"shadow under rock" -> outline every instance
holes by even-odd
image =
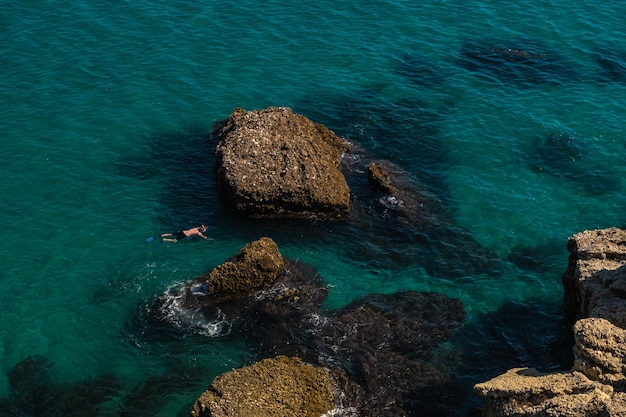
[[[555,239],[542,245],[530,246],[519,245],[512,248],[507,258],[507,260],[519,268],[531,272],[544,274],[548,271],[555,271],[558,275],[567,268],[567,261],[569,254],[565,244],[562,244],[561,239]]]
[[[542,372],[557,372],[571,369],[574,360],[573,351],[574,342],[572,329],[564,314],[562,302],[551,302],[535,300],[505,302],[497,311],[480,315],[467,323],[453,335],[449,342],[460,352],[461,365],[457,368],[457,377],[466,382],[468,406],[479,406],[483,401],[473,394],[472,388],[475,383],[484,382],[513,368],[532,367]]]
[[[122,175],[140,180],[157,179],[164,184],[159,200],[160,204],[159,217],[163,224],[172,226],[172,231],[177,228],[185,228],[200,222],[210,223],[207,219],[218,218],[225,218],[230,210],[224,205],[220,204],[219,192],[214,177],[213,169],[215,145],[209,131],[201,128],[189,128],[176,132],[156,134],[146,139],[143,152],[135,157],[123,159],[114,164]]]

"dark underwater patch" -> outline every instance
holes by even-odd
[[[518,245],[512,248],[507,258],[508,261],[520,268],[531,272],[540,273],[552,270],[558,267],[558,271],[563,271],[567,266],[567,259],[568,253],[564,244],[557,241],[552,241],[546,244],[533,246]]]
[[[574,344],[571,326],[565,317],[562,302],[550,302],[538,300],[529,300],[525,301],[509,301],[504,303],[495,312],[483,314],[468,323],[453,336],[453,343],[462,349],[463,369],[460,373],[471,375],[489,375],[496,376],[511,368],[528,366],[536,368],[543,372],[553,372],[570,369],[574,360],[572,348]]]
[[[144,151],[134,157],[119,160],[113,164],[121,175],[140,180],[157,179],[164,184],[158,200],[160,204],[159,217],[163,224],[175,229],[200,222],[208,223],[208,219],[214,215],[216,210],[227,212],[226,208],[220,206],[213,172],[214,146],[209,136],[209,131],[201,128],[190,127],[180,131],[159,133],[145,139]]]
[[[57,384],[53,382],[53,364],[45,357],[38,355],[30,356],[16,364],[8,373],[8,378],[11,391],[9,398],[0,399],[0,415],[40,417],[81,417],[89,415],[96,415],[102,404],[117,395],[120,391],[121,385],[115,376],[111,374],[95,376],[78,382]]]
[[[594,53],[594,58],[599,67],[599,81],[626,84],[626,51],[599,50]]]
[[[209,383],[207,370],[201,367],[176,363],[160,374],[151,376],[140,382],[127,393],[120,408],[119,417],[141,417],[149,415],[156,415],[166,406],[174,392],[179,395],[184,393],[195,395],[201,392]],[[181,409],[179,415],[189,415],[191,408],[191,403]]]
[[[445,82],[446,78],[441,68],[434,63],[415,53],[405,53],[398,58],[394,63],[396,72],[404,77],[409,83],[424,86],[436,86]]]
[[[459,55],[459,64],[467,70],[481,74],[490,79],[495,79],[501,82],[519,87],[530,87],[548,84],[567,84],[579,82],[580,77],[576,70],[562,58],[559,52],[535,40],[522,39],[498,40],[481,39],[466,42],[461,48]]]
[[[531,144],[528,153],[528,162],[534,171],[559,178],[563,178],[575,183],[590,195],[596,196],[618,191],[621,186],[620,178],[610,169],[610,161],[603,160],[597,157],[593,148],[582,138],[570,133],[562,131],[552,131],[543,136],[537,136]]]

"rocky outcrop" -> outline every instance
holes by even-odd
[[[186,333],[204,332],[208,326],[213,329],[210,333],[214,336],[230,332],[234,327],[245,326],[247,331],[258,322],[288,321],[317,311],[327,297],[328,291],[322,284],[316,271],[301,263],[284,259],[275,242],[270,238],[265,237],[247,244],[234,256],[205,275],[201,275],[181,288],[175,288],[158,297],[151,310],[151,320],[153,324],[170,326]]]
[[[626,231],[616,228],[580,232],[569,239],[567,248],[571,252],[568,267],[563,277],[565,292],[565,307],[570,318],[574,321],[574,364],[570,372],[554,374],[542,374],[531,368],[515,369],[484,383],[475,385],[475,392],[486,399],[482,415],[491,417],[512,416],[570,416],[574,417],[601,416],[626,416],[626,293]]]
[[[626,230],[615,228],[581,232],[571,237],[568,241],[568,249],[571,254],[567,270],[563,277],[563,282],[565,294],[565,306],[567,314],[573,321],[584,317],[600,317],[608,320],[618,326],[626,329]]]
[[[442,223],[446,223],[442,215],[445,211],[444,207],[425,188],[416,183],[411,183],[408,179],[406,173],[397,166],[389,161],[382,160],[370,163],[368,167],[368,177],[370,185],[381,193],[378,202],[383,211],[394,212],[395,214],[423,230],[427,230],[437,226]]]
[[[483,417],[516,416],[601,416],[618,415],[607,413],[612,409],[613,397],[613,388],[591,380],[581,373],[573,372],[550,374],[545,375],[532,368],[511,369],[506,373],[489,381],[475,386],[475,392],[487,399],[483,411]]]
[[[293,416],[319,417],[335,408],[335,402],[339,403],[339,399],[335,399],[337,386],[328,370],[310,365],[294,357],[280,356],[258,362],[250,366],[234,370],[217,377],[212,383],[208,390],[203,393],[194,404],[191,414],[192,417],[247,417],[251,416],[264,417]]]
[[[206,282],[208,286],[206,292],[208,296],[216,294],[222,295],[245,292],[263,287],[272,284],[284,269],[285,262],[275,242],[271,238],[265,237],[247,244],[231,259],[213,269],[209,274]]]
[[[626,330],[614,325],[606,319],[597,318],[581,319],[574,325],[575,348],[574,346],[575,360],[573,369],[584,374],[589,378],[611,386],[620,391],[626,391]]]
[[[315,123],[285,107],[272,107],[263,110],[251,111],[236,108],[226,120],[216,123],[211,134],[220,138],[216,150],[215,170],[218,183],[225,193],[228,199],[240,212],[253,217],[338,217],[350,210],[350,191],[343,175],[339,169],[341,154],[350,148],[346,143],[323,125]]]

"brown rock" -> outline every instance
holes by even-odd
[[[224,190],[227,197],[241,213],[256,217],[307,217],[311,216],[336,217],[348,212],[350,208],[350,192],[346,181],[339,169],[341,155],[349,149],[348,145],[323,125],[317,124],[285,107],[273,107],[252,112],[237,108],[225,121],[217,123],[213,130],[220,140],[217,146],[215,169],[219,186]]]
[[[569,317],[574,321],[585,317],[598,317],[605,318],[617,326],[626,328],[626,230],[615,228],[587,231],[573,235],[568,242],[568,249],[571,253],[568,266],[563,278],[563,283],[565,291],[565,307]]]
[[[591,379],[609,384],[621,390],[626,386],[626,330],[617,327],[605,319],[593,318],[579,320],[574,326],[575,346],[574,350],[575,356],[574,370],[579,371]]]
[[[610,415],[605,412],[611,408],[613,392],[613,387],[589,380],[586,376],[578,372],[569,372],[543,375],[533,368],[518,368],[510,370],[504,374],[484,383],[478,384],[473,388],[477,394],[486,398],[483,414],[485,417],[518,416],[586,416]]]
[[[285,262],[275,242],[270,238],[265,237],[247,244],[230,260],[214,268],[209,274],[209,286],[208,295],[215,294],[229,294],[240,292],[247,292],[273,283],[284,269]]]
[[[191,413],[191,417],[284,417],[288,416],[299,417],[319,417],[334,408],[334,383],[330,373],[326,369],[309,365],[294,357],[279,356],[275,358],[267,359],[247,367],[234,370],[217,377],[208,389],[198,399],[194,405]]]

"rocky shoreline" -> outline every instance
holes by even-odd
[[[563,279],[566,312],[573,323],[575,341],[574,352],[574,365],[569,372],[543,374],[532,368],[513,369],[502,375],[475,386],[475,392],[486,400],[482,415],[490,417],[520,416],[626,416],[626,331],[624,327],[626,320],[626,231],[616,228],[599,230],[585,231],[574,235],[568,240],[569,263]]]

